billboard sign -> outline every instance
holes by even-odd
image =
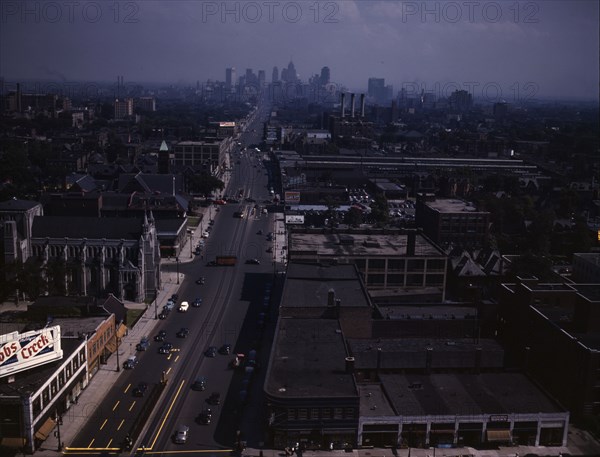
[[[290,224],[303,225],[304,223],[304,215],[286,215],[285,218],[285,222],[286,224]]]
[[[286,204],[299,204],[300,202],[300,192],[294,191],[286,191],[285,194],[285,200]]]
[[[60,331],[60,326],[55,326],[24,333],[14,332],[0,336],[0,377],[14,374],[30,368],[59,360],[63,358],[63,352],[61,348]]]

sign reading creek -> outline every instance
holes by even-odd
[[[0,377],[19,372],[30,368],[62,359],[63,353],[61,348],[60,331],[60,326],[54,326],[38,330],[32,331],[24,333],[14,332],[0,336]]]

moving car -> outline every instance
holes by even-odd
[[[143,337],[140,341],[136,346],[136,350],[139,351],[146,351],[148,348],[150,344],[148,337]]]
[[[192,306],[197,308],[201,306],[202,302],[202,299],[198,297],[197,297],[192,304]]]
[[[178,309],[179,312],[187,312],[189,308],[189,304],[187,301],[183,301],[180,305]]]
[[[217,352],[217,348],[214,346],[210,346],[205,352],[206,357],[208,357],[212,358],[216,357]]]
[[[133,390],[132,392],[133,396],[138,397],[143,397],[148,387],[148,385],[144,382],[140,382]]]
[[[180,338],[186,338],[189,334],[189,329],[184,327],[182,327],[176,334],[177,337]]]
[[[200,277],[197,281],[196,279],[196,284],[200,285],[204,285],[205,283],[205,279],[204,277]]]
[[[164,342],[166,338],[166,331],[162,330],[154,337],[154,341],[160,342]]]
[[[250,264],[259,265],[260,263],[259,259],[253,258],[251,259],[246,260],[246,264]]]
[[[173,348],[173,345],[170,343],[165,343],[159,348],[158,352],[161,354],[169,354]]]

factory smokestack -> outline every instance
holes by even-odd
[[[361,99],[360,103],[361,109],[361,117],[364,117],[365,115],[365,93],[361,94]]]
[[[345,116],[345,93],[342,93],[341,96],[341,117],[344,118]]]
[[[355,93],[352,93],[351,96],[351,117],[354,118],[355,116]]]

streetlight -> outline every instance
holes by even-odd
[[[189,236],[190,253],[190,260],[192,257],[192,234],[190,231]]]
[[[155,296],[154,300],[155,304],[155,320],[159,319],[158,318],[157,308],[158,294],[158,290],[156,289],[154,290]]]
[[[121,324],[121,321],[118,326],[117,325],[115,333],[116,349],[116,357],[117,363],[116,372],[120,372],[119,352],[119,344],[118,331]]]
[[[180,283],[179,272],[179,259],[177,256],[176,260],[176,264],[177,280],[177,285],[181,284]]]

